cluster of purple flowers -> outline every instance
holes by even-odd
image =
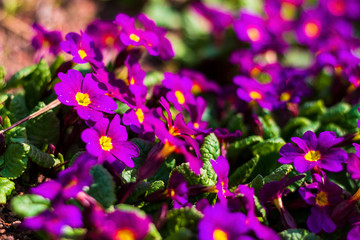
[[[167,208],[154,218],[133,209],[114,208],[105,209],[87,191],[94,180],[89,170],[99,164],[107,167],[120,186],[117,190],[117,203],[125,203],[137,183],[147,182],[170,156],[176,158],[177,165],[183,164],[188,166],[194,178],[202,176],[205,168],[214,173],[216,183],[211,186],[190,185],[186,176],[176,169],[171,172],[167,186],[146,196],[145,201],[162,203],[167,200],[174,209],[192,208],[202,216],[197,227],[199,239],[227,240],[234,239],[281,239],[276,231],[268,226],[266,220],[259,218],[258,199],[269,215],[274,205],[279,212],[284,229],[297,228],[297,221],[283,202],[283,198],[290,193],[289,187],[306,176],[300,175],[266,183],[256,194],[254,189],[246,185],[229,186],[230,165],[226,157],[228,143],[241,136],[241,131],[230,132],[226,129],[209,127],[209,121],[203,121],[208,106],[204,93],[217,96],[219,100],[218,104],[225,108],[224,100],[228,91],[234,94],[232,109],[241,109],[253,124],[259,124],[259,109],[279,111],[296,115],[298,106],[303,98],[312,96],[308,79],[317,76],[324,71],[330,72],[334,78],[348,79],[348,92],[354,91],[360,84],[359,58],[355,52],[360,43],[354,34],[352,24],[360,15],[360,2],[353,0],[322,0],[308,9],[302,0],[264,0],[265,15],[261,16],[241,10],[238,17],[195,0],[189,7],[210,22],[212,34],[221,39],[228,27],[232,26],[238,39],[251,47],[235,51],[230,58],[230,62],[238,66],[239,75],[232,80],[237,89],[224,90],[200,72],[184,69],[177,73],[165,72],[159,84],[146,84],[147,71],[142,68],[142,55],[147,54],[157,57],[161,60],[171,60],[175,54],[171,44],[166,35],[167,31],[142,13],[135,18],[119,13],[113,21],[95,20],[81,33],[69,32],[63,41],[59,31],[49,32],[35,23],[34,28],[37,33],[32,42],[40,58],[45,55],[44,49],[55,55],[62,51],[71,55],[74,64],[89,64],[89,71],[85,74],[72,68],[58,74],[59,81],[54,85],[54,90],[65,111],[73,114],[76,109],[77,119],[84,127],[79,135],[86,152],[80,155],[73,164],[58,174],[57,178],[34,187],[31,192],[50,200],[51,207],[38,215],[24,220],[24,226],[34,230],[44,230],[55,239],[60,238],[67,227],[86,229],[85,239],[145,239],[152,227],[162,227]],[[302,137],[294,137],[280,149],[279,164],[293,164],[298,173],[309,173],[310,183],[305,182],[299,189],[298,205],[309,210],[306,223],[309,230],[314,233],[331,233],[347,224],[352,227],[347,239],[355,239],[360,230],[359,213],[354,210],[360,197],[360,191],[351,197],[337,184],[331,181],[326,171],[337,173],[343,171],[345,163],[349,174],[355,180],[360,179],[360,145],[354,144],[357,154],[349,154],[340,147],[345,140],[330,131],[319,132],[318,138],[313,131],[306,131]],[[293,45],[307,48],[314,59],[310,65],[302,68],[286,65],[280,60]],[[205,137],[212,132],[220,142],[220,156],[210,160],[209,165],[205,166],[200,147]],[[156,143],[144,158],[140,167],[135,160],[142,154],[138,145],[127,138],[137,138]],[[134,182],[126,182],[121,175],[125,170],[135,170],[137,178]],[[215,199],[211,205],[205,198],[196,202],[191,198],[198,194],[213,194]],[[114,72],[110,70],[109,63],[114,63]]]

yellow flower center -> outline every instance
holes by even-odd
[[[280,96],[280,101],[285,102],[289,101],[291,97],[291,95],[287,92],[283,92]]]
[[[111,151],[109,150],[113,149],[112,142],[111,143],[111,138],[106,136],[101,136],[103,137],[100,137],[99,141],[101,148],[105,151]]]
[[[325,206],[329,205],[328,198],[327,199],[328,194],[326,192],[322,191],[320,191],[316,196],[316,204],[321,207],[324,206]]]
[[[143,123],[144,119],[144,114],[141,108],[140,108],[135,112],[137,116],[140,123]]]
[[[181,91],[175,91],[175,96],[179,104],[184,104],[185,102],[185,97]]]
[[[128,228],[122,228],[117,231],[114,239],[117,240],[135,240],[136,238],[134,231]]]
[[[216,228],[213,233],[213,240],[228,240],[228,234],[222,230],[217,228]]]
[[[132,41],[139,42],[140,38],[138,35],[132,33],[132,35],[131,33],[129,37]]]
[[[195,83],[192,85],[191,92],[196,95],[197,94],[198,94],[202,92],[202,88],[201,87],[198,83]]]
[[[194,128],[198,129],[199,128],[199,124],[196,122],[193,124]]]
[[[307,37],[312,38],[314,38],[318,36],[320,31],[319,27],[316,23],[312,22],[308,22],[305,26],[304,30]]]
[[[305,157],[304,158],[308,161],[318,161],[321,157],[321,155],[319,151],[317,151],[309,150],[307,154],[303,156]]]
[[[175,195],[175,191],[176,190],[172,189],[170,191],[170,197],[172,197],[172,199]]]
[[[104,41],[107,46],[112,46],[114,44],[115,40],[113,36],[109,35],[107,36],[106,36]]]
[[[259,92],[255,91],[250,91],[249,95],[251,99],[255,100],[260,99],[262,99],[262,96]]]
[[[77,185],[78,181],[77,179],[74,179],[72,180],[63,188],[68,189],[76,185]]]
[[[134,85],[135,83],[135,79],[133,78],[131,78],[129,83],[130,85]]]
[[[280,14],[283,19],[289,21],[294,20],[294,19],[296,16],[297,9],[296,6],[290,3],[284,2],[281,6],[281,10]]]
[[[248,31],[246,31],[248,36],[251,41],[255,42],[259,41],[261,37],[260,33],[258,29],[254,27],[251,27],[246,30]]]
[[[77,51],[79,52],[78,53],[81,59],[84,59],[87,55],[85,51],[81,49]]]
[[[85,106],[87,106],[92,103],[91,102],[91,101],[88,94],[79,92],[77,92],[77,95],[76,93],[75,98],[79,105],[87,107]]]

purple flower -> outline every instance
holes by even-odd
[[[169,73],[171,72],[167,72],[165,73],[164,74],[164,79],[162,82],[163,85],[170,90],[166,95],[166,97],[174,106],[178,111],[181,111],[185,103],[186,104],[195,104],[195,98],[193,94],[191,92],[192,86],[192,82],[189,78],[185,77],[181,77],[177,74]]]
[[[201,15],[210,22],[211,26],[212,26],[212,30],[215,34],[224,32],[227,27],[232,24],[233,20],[233,18],[231,14],[222,10],[219,9],[219,7],[210,7],[206,5],[200,1],[196,2],[193,2],[191,6],[195,9],[195,11]]]
[[[56,237],[56,239],[62,235],[64,230],[67,225],[71,227],[76,228],[82,227],[83,223],[82,222],[82,217],[81,212],[76,206],[72,205],[55,205],[52,210],[47,210],[43,212],[39,215],[34,217],[25,218],[23,222],[23,226],[32,230],[37,231],[43,230]]]
[[[119,37],[120,31],[117,25],[112,22],[100,20],[96,20],[87,26],[87,27],[85,31],[86,34],[91,37],[91,38],[94,42],[96,47],[101,48],[99,49],[114,48],[114,46],[117,50],[121,50],[122,46],[120,42],[120,38]]]
[[[138,148],[134,143],[127,141],[128,135],[125,127],[120,124],[120,116],[116,114],[112,121],[109,124],[109,119],[104,118],[96,122],[94,128],[90,128],[83,131],[81,135],[81,139],[86,143],[86,150],[91,154],[97,157],[99,162],[102,162],[106,160],[110,162],[110,163],[116,160],[119,160],[132,169],[135,165],[132,159],[139,156],[140,152]]]
[[[169,184],[166,192],[169,197],[173,200],[174,208],[179,208],[184,207],[188,205],[188,198],[187,191],[188,193],[187,183],[183,175],[179,173],[175,170],[174,173],[173,171],[169,180]]]
[[[210,92],[219,93],[220,91],[220,87],[214,82],[209,80],[200,72],[188,69],[184,69],[180,71],[180,75],[187,78],[191,80],[192,82],[191,92],[195,95],[196,95],[203,92]]]
[[[192,121],[187,123],[187,126],[197,132],[208,133],[210,129],[206,129],[208,122],[204,121],[202,121],[202,117],[206,109],[207,104],[205,100],[201,97],[197,97],[196,100],[196,104],[194,105],[185,105],[185,106],[190,116],[191,120]]]
[[[36,31],[36,35],[32,38],[32,42],[31,40],[32,45],[39,55],[40,59],[45,53],[46,55],[47,51],[53,54],[53,55],[57,55],[61,50],[60,45],[61,40],[62,42],[62,35],[60,31],[48,31],[39,24],[35,23],[31,27]]]
[[[307,203],[313,206],[311,209],[311,215],[308,217],[307,222],[308,227],[313,233],[318,233],[322,230],[328,233],[332,232],[337,228],[333,220],[330,216],[332,209],[342,201],[341,195],[343,191],[341,187],[330,181],[329,180],[326,175],[322,172],[323,177],[316,173],[312,175],[313,179],[313,183],[309,184],[305,187],[301,187],[299,190],[300,195],[305,201]]]
[[[303,173],[314,168],[316,166],[326,170],[334,172],[338,172],[343,169],[342,164],[347,160],[347,154],[345,150],[338,148],[332,147],[341,142],[343,138],[337,138],[334,132],[327,131],[320,133],[318,139],[315,134],[315,133],[311,131],[304,132],[303,138],[293,137],[291,139],[297,146],[290,143],[285,144],[280,150],[280,155],[282,156],[278,161],[283,164],[287,164],[294,163],[295,169],[300,172]]]
[[[204,216],[200,221],[198,225],[199,230],[199,234],[198,236],[200,240],[210,240],[208,239],[220,240],[235,239],[233,240],[248,239],[254,239],[245,235],[249,232],[249,228],[247,227],[245,214],[240,212],[232,213],[227,209],[227,207],[221,204],[216,204],[213,206],[209,206],[205,208],[203,212]]]
[[[228,186],[229,178],[228,180],[229,168],[229,164],[227,160],[227,159],[222,156],[219,156],[215,161],[211,159],[211,163],[214,170],[217,176],[217,182],[216,186],[218,199],[220,200],[220,203],[222,203],[226,205],[227,201],[226,200],[226,196],[229,196],[234,195],[229,191]]]
[[[60,44],[62,49],[73,56],[73,62],[80,64],[89,63],[96,68],[100,68],[104,66],[102,62],[102,56],[101,52],[95,45],[93,40],[87,34],[83,33],[79,34],[73,32],[66,34],[65,39],[67,39]]]
[[[135,26],[135,19],[121,13],[117,15],[115,19],[115,23],[122,27],[120,34],[120,39],[122,43],[126,46],[133,46],[137,47],[144,46],[148,51],[150,55],[159,56],[159,38],[156,33],[149,31],[145,31],[141,29],[137,29]]]
[[[360,179],[360,161],[359,157],[355,154],[354,153],[350,153],[348,154],[347,165],[347,172],[350,174],[351,178],[356,179]]]
[[[96,121],[102,117],[102,112],[113,114],[113,111],[117,109],[117,104],[111,97],[104,95],[108,92],[99,88],[99,84],[91,78],[91,74],[86,74],[85,79],[80,72],[76,70],[70,69],[67,74],[61,73],[60,71],[59,76],[61,82],[57,83],[54,88],[55,92],[58,96],[59,101],[65,105],[74,106],[78,114],[82,119],[87,120],[91,120]]]

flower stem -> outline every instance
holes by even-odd
[[[10,130],[15,127],[23,123],[44,113],[54,108],[59,105],[60,105],[61,102],[57,99],[47,105],[43,108],[33,113],[19,121],[9,127],[5,129],[0,131],[0,134],[2,134],[9,130]]]

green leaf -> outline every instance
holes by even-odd
[[[116,201],[115,188],[115,184],[109,172],[101,165],[97,165],[93,167],[92,167],[90,171],[90,172],[93,177],[93,183],[90,187],[88,194],[95,198],[104,208],[107,208],[113,205]]]
[[[264,182],[264,177],[263,179],[262,175],[258,174],[249,184],[249,188],[250,187],[254,188],[256,194],[258,194],[259,190],[263,187],[265,183]]]
[[[170,157],[167,157],[158,170],[153,176],[149,178],[149,181],[161,180],[165,182],[167,182],[169,179],[170,174],[173,169],[175,168],[176,164],[176,159],[172,157],[172,155],[168,156]]]
[[[282,165],[276,169],[270,174],[264,178],[264,182],[267,183],[274,181],[279,181],[284,178],[286,174],[290,173],[293,169],[293,166],[289,164],[285,164],[283,165]]]
[[[279,233],[279,235],[282,240],[322,240],[322,238],[321,238],[315,234],[308,231],[304,229],[287,229],[289,230],[285,230]]]
[[[34,71],[37,67],[37,65],[33,65],[22,69],[15,74],[6,84],[4,88],[5,89],[7,90],[11,88],[15,88],[21,86],[23,82],[23,79],[27,77],[34,72]]]
[[[16,122],[28,116],[29,115],[29,111],[27,108],[25,98],[23,94],[18,94],[14,96],[14,97],[11,101],[9,107],[9,109],[13,116],[12,121],[12,122]]]
[[[180,228],[178,232],[175,232],[169,235],[166,239],[167,240],[189,240],[193,239],[194,235],[191,230],[190,230],[186,228]]]
[[[18,216],[23,217],[30,217],[35,216],[46,210],[50,208],[51,204],[49,200],[44,198],[41,196],[33,194],[27,194],[25,195],[19,195],[13,198],[10,204],[10,205],[12,209]]]
[[[72,240],[83,239],[86,232],[86,229],[84,228],[73,228],[67,225],[65,225],[62,230],[62,233],[61,240]]]
[[[35,118],[31,119],[26,122],[26,131],[29,141],[37,147],[42,148],[46,144],[52,144],[56,145],[59,138],[60,132],[60,122],[53,111],[54,110],[50,110],[45,113]],[[41,101],[38,106],[33,110],[36,111],[46,106]]]
[[[184,176],[186,180],[189,185],[197,185],[197,184],[205,186],[212,186],[216,184],[216,178],[210,178],[208,175],[208,174],[207,170],[203,169],[204,168],[200,169],[200,175],[196,175],[189,167],[189,163],[183,163],[180,165],[175,167],[173,170],[178,172]]]
[[[331,131],[335,132],[337,136],[343,136],[347,133],[346,132],[343,128],[338,125],[334,123],[329,123],[325,125],[322,125],[320,129],[317,132],[319,133],[325,131]],[[354,122],[356,123],[356,119]]]
[[[163,72],[156,71],[152,71],[154,72],[147,73],[145,78],[144,80],[144,84],[146,87],[150,87],[162,83],[160,82],[164,79],[164,75]]]
[[[273,119],[270,114],[267,114],[263,116],[259,116],[259,119],[263,127],[264,131],[264,139],[279,137],[280,135],[280,129],[279,127]]]
[[[45,60],[41,60],[34,71],[22,81],[22,84],[24,88],[25,92],[25,97],[28,108],[30,109],[34,108],[41,98],[44,93],[46,89],[47,84],[50,82],[51,78],[51,73],[48,65]]]
[[[150,228],[148,235],[146,236],[144,240],[161,240],[162,238],[162,237],[153,223],[150,223],[149,229]]]
[[[244,156],[244,151],[249,151],[250,147],[258,143],[263,141],[263,138],[257,135],[253,135],[243,139],[236,141],[235,142],[230,144],[227,150],[227,157],[232,159],[236,159],[240,156]]]
[[[342,102],[340,102],[327,110],[320,118],[320,120],[322,123],[326,123],[335,122],[342,119],[351,108],[349,104]]]
[[[6,72],[5,74],[5,68],[2,66],[0,66],[0,82],[1,88],[2,88],[5,82],[4,80]]]
[[[167,216],[167,220],[166,227],[169,233],[177,232],[182,228],[187,228],[192,231],[196,233],[199,220],[203,217],[203,214],[197,210],[193,206],[192,208],[188,207],[184,207],[186,208],[173,209],[168,212]]]
[[[157,191],[165,188],[165,185],[163,181],[159,180],[157,181],[155,181],[151,183],[150,187],[147,192],[147,196],[148,195]]]
[[[286,139],[290,139],[290,137],[295,137],[293,136],[301,137],[305,132],[309,130],[316,131],[316,130],[319,126],[319,123],[317,122],[313,122],[307,118],[303,117],[297,117],[289,120],[289,121],[285,126],[282,133],[284,138]]]
[[[64,63],[64,57],[62,55],[58,55],[53,63],[51,64],[50,68],[51,76],[53,76],[57,73],[56,72],[60,66]]]
[[[138,157],[134,158],[133,159],[135,166],[136,167],[132,168],[127,167],[123,170],[122,175],[122,176],[126,181],[127,182],[135,182],[137,178],[138,170],[140,167],[145,161],[151,149],[154,145],[154,143],[149,141],[138,138],[135,138],[130,141],[137,145],[140,151],[140,155]]]
[[[30,149],[28,153],[28,157],[34,162],[40,166],[46,168],[50,168],[56,165],[57,163],[57,161],[54,156],[44,152],[35,146],[31,144],[28,145]]]
[[[11,143],[13,144],[9,144],[5,151],[4,155],[0,156],[0,158],[3,158],[4,162],[2,169],[0,172],[0,175],[5,178],[14,179],[18,177],[25,171],[27,164],[28,159],[26,155],[28,154],[29,148],[21,144],[15,143]]]
[[[220,153],[220,146],[219,142],[214,133],[212,133],[205,137],[204,142],[200,149],[201,157],[200,157],[204,164],[203,165],[202,169],[204,169],[208,178],[213,181],[216,181],[217,177],[215,172],[212,167],[210,160],[215,160],[219,157]]]
[[[229,183],[230,187],[239,185],[240,184],[244,183],[251,174],[259,161],[259,155],[255,155],[254,157],[247,162],[236,169],[235,172],[232,173],[229,178]]]
[[[139,181],[141,182],[136,183],[136,185],[132,191],[131,192],[129,196],[126,200],[126,203],[131,204],[136,202],[143,198],[146,194],[149,189],[150,189],[151,183],[143,181]]]
[[[303,116],[314,120],[318,118],[318,117],[326,112],[326,108],[324,104],[323,100],[320,99],[320,100],[308,102],[304,103],[301,107],[299,113],[300,116]]]
[[[8,197],[15,188],[15,185],[13,181],[9,180],[10,179],[0,177],[0,204],[4,204],[6,203],[7,195]]]

